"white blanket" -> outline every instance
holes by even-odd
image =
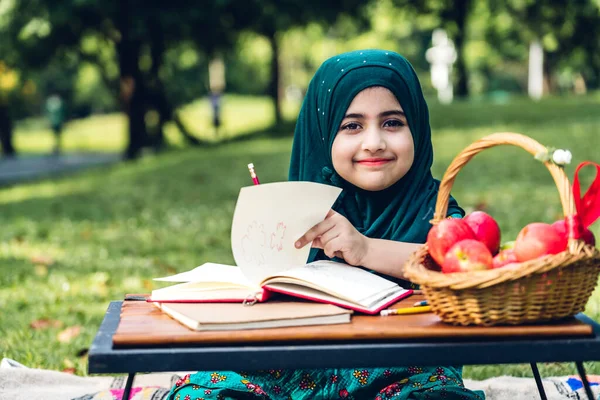
[[[534,378],[525,378],[506,376],[492,377],[482,381],[464,379],[465,386],[474,390],[483,390],[486,395],[486,399],[495,400],[517,400],[540,399],[540,395],[538,391]],[[582,386],[581,379],[577,376],[566,376],[562,377],[550,377],[542,379],[543,386],[548,400],[584,399],[588,399]],[[595,399],[598,399],[600,394],[600,376],[587,376]]]
[[[115,377],[104,376],[96,377],[81,377],[66,373],[54,371],[28,368],[10,359],[3,359],[0,365],[0,400],[95,400],[120,398],[126,381],[126,376],[122,375]],[[511,400],[540,399],[534,379],[502,376],[481,381],[464,379],[465,386],[474,390],[484,390],[487,400]],[[137,374],[135,378],[130,400],[164,400],[169,390],[179,378],[187,372],[171,372],[167,373]],[[587,399],[578,377],[566,376],[564,377],[552,377],[543,379],[543,383],[548,400]],[[600,376],[588,376],[596,399],[600,393]]]

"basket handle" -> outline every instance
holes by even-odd
[[[430,221],[434,226],[446,217],[448,202],[452,186],[457,175],[461,168],[478,153],[485,149],[501,145],[512,145],[523,148],[534,156],[539,153],[547,151],[547,148],[535,140],[527,136],[521,134],[508,132],[499,132],[484,137],[474,142],[458,154],[451,163],[447,169],[441,181],[435,208],[434,218]],[[575,213],[574,202],[570,184],[568,179],[562,167],[550,161],[544,161],[543,163],[547,168],[552,176],[559,192],[563,213],[565,217],[572,217]],[[570,238],[573,231],[569,228]]]

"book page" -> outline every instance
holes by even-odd
[[[248,287],[231,285],[230,287],[220,286],[216,283],[206,283],[188,282],[174,285],[159,289],[156,289],[151,292],[151,301],[158,302],[164,301],[169,302],[185,302],[189,301],[198,302],[213,302],[234,301],[239,303],[248,298],[252,291]],[[258,299],[262,298],[262,293],[257,292]]]
[[[156,278],[153,280],[168,282],[193,282],[216,283],[223,283],[223,287],[229,286],[230,284],[247,287],[255,288],[258,286],[246,278],[239,267],[213,263],[206,263],[192,270],[166,277]]]
[[[293,244],[312,227],[323,220],[341,192],[341,188],[310,182],[279,182],[245,187],[240,190],[233,217],[231,239],[232,252],[236,263],[249,280],[258,283],[265,277],[293,267],[306,264],[310,249],[310,243],[301,249],[296,249]]]
[[[268,288],[273,291],[277,292],[284,293],[302,298],[328,303],[364,312],[371,313],[377,312],[383,307],[401,296],[408,291],[399,286],[393,287],[387,290],[380,295],[367,302],[360,303],[334,296],[315,288],[300,285],[293,283],[280,283],[279,279],[286,279],[284,278],[279,278],[278,282],[269,284]]]
[[[277,276],[270,277],[264,280],[263,284],[268,285],[275,282],[293,282],[286,278],[291,278],[312,284],[308,285],[340,298],[349,300],[359,304],[368,303],[379,295],[395,287],[399,287],[396,283],[371,273],[359,268],[336,262],[330,261],[315,261],[304,266],[280,272]]]

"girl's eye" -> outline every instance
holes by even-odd
[[[352,122],[342,126],[341,130],[348,130],[350,131],[360,129],[360,125],[357,123]]]
[[[384,122],[383,126],[386,127],[400,127],[405,126],[404,122],[400,120],[394,119],[392,120],[388,120]]]

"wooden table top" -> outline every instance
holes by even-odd
[[[297,342],[356,341],[415,340],[471,340],[491,338],[530,338],[574,337],[589,336],[593,334],[592,327],[574,318],[555,322],[527,325],[486,327],[472,326],[455,326],[444,323],[433,313],[389,316],[385,317],[354,314],[351,323],[343,324],[232,331],[194,331],[172,319],[150,303],[143,301],[124,301],[121,311],[121,319],[116,332],[113,337],[113,346],[119,347],[220,344],[224,345],[243,344]],[[414,295],[402,300],[391,308],[411,307],[416,301],[425,299],[420,295]]]

